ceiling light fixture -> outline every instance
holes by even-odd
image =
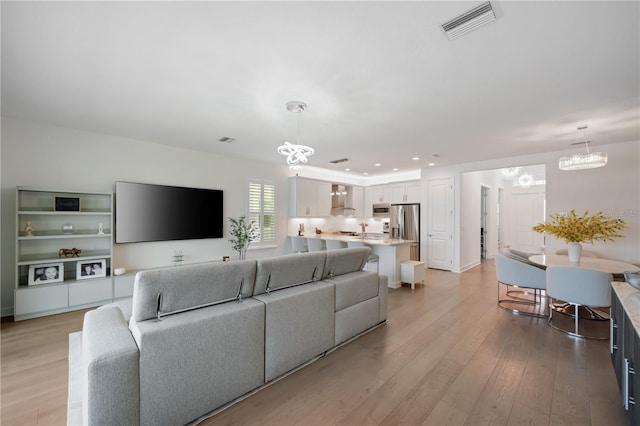
[[[442,28],[450,40],[453,40],[465,34],[474,30],[495,20],[495,15],[490,2],[486,2],[450,20],[442,25]]]
[[[502,175],[506,178],[512,178],[519,174],[521,169],[521,167],[508,167],[510,168],[505,168],[501,169],[501,171]]]
[[[535,182],[533,175],[530,173],[526,172],[521,175],[518,179],[518,183],[520,187],[527,188],[534,184]]]
[[[291,170],[299,170],[302,168],[301,164],[305,164],[308,160],[307,157],[313,155],[315,151],[311,147],[300,144],[300,115],[298,115],[296,122],[296,145],[286,141],[276,149],[278,153],[287,157],[286,160],[289,165]],[[307,106],[304,102],[296,101],[289,101],[286,105],[287,110],[292,113],[300,114],[305,111]]]
[[[569,171],[588,169],[603,167],[607,164],[608,157],[606,152],[590,152],[589,145],[591,141],[587,140],[585,136],[585,141],[574,143],[571,145],[579,145],[584,144],[586,147],[586,154],[578,154],[562,157],[559,160],[559,170]],[[577,127],[577,130],[582,130],[584,135],[586,136],[587,125],[582,125]]]

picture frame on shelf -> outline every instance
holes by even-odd
[[[77,261],[76,265],[76,280],[90,279],[95,278],[106,277],[106,259],[94,259],[90,260]]]
[[[60,282],[64,281],[64,266],[62,262],[57,263],[39,264],[30,265],[28,275],[28,285],[39,285]]]
[[[80,212],[80,197],[70,197],[54,196],[54,210],[59,211]]]

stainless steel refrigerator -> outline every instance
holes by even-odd
[[[411,244],[410,255],[410,260],[420,260],[420,204],[391,204],[390,209],[390,236],[393,238],[401,238],[407,240],[413,240],[416,242]]]

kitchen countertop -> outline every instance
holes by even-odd
[[[640,335],[640,290],[636,289],[626,282],[612,282],[612,287],[620,301],[637,334]]]
[[[351,241],[361,241],[369,245],[392,246],[415,243],[417,241],[413,240],[396,239],[385,237],[365,237],[364,239],[359,236],[350,236],[335,234],[326,234],[308,234],[301,235],[307,238],[328,239],[344,241],[348,242]]]

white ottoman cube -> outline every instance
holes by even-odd
[[[409,260],[400,262],[400,273],[402,282],[410,283],[412,289],[415,289],[415,284],[420,283],[424,284],[424,275],[425,273],[424,262]]]

